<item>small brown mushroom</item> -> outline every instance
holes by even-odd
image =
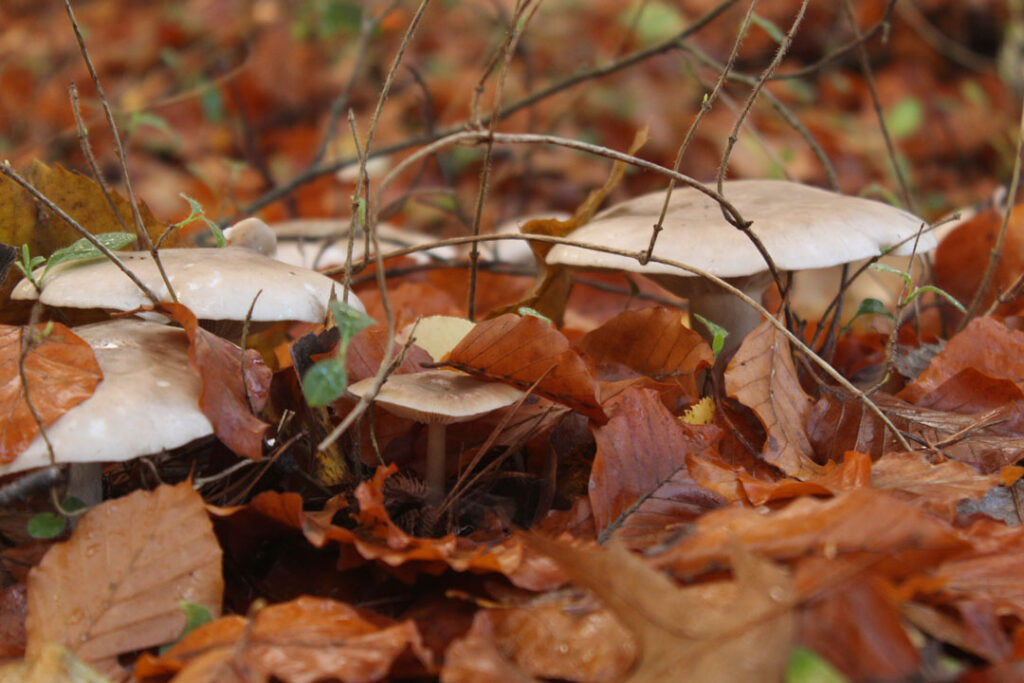
[[[374,400],[379,406],[400,417],[426,424],[428,428],[427,463],[428,503],[437,504],[442,500],[445,488],[445,437],[447,425],[471,420],[498,409],[514,404],[522,395],[521,391],[508,385],[481,380],[460,372],[444,370],[432,370],[418,373],[391,375],[382,386]],[[348,387],[349,393],[360,398],[373,387],[374,378],[367,378]]]

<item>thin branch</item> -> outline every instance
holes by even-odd
[[[107,203],[117,221],[121,225],[124,232],[132,231],[125,222],[114,202],[112,194],[100,170],[93,154],[88,138],[88,133],[81,114],[77,87],[73,81],[69,87],[69,94],[78,131],[80,146],[93,174],[94,179],[100,187]]]

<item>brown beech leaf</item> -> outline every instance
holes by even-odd
[[[0,591],[0,661],[8,658],[19,657],[24,654],[26,637],[25,628],[25,618],[27,609],[26,586],[20,583],[14,583]]]
[[[443,683],[539,683],[539,679],[535,678],[504,656],[495,640],[493,624],[485,610],[481,610],[475,615],[471,628],[464,636],[453,641],[445,652],[444,662],[439,679]]]
[[[566,337],[545,321],[533,315],[522,316],[506,314],[493,319],[480,322],[450,353],[447,365],[471,374],[492,379],[526,389],[539,379],[543,378],[535,390],[537,394],[556,402],[566,405],[600,423],[607,421],[607,417],[601,407],[597,380],[593,369],[576,351],[572,350]]]
[[[796,577],[799,586],[807,575],[813,573],[812,582],[826,584],[800,610],[799,626],[801,643],[821,655],[851,680],[903,680],[913,677],[919,666],[919,654],[907,634],[899,613],[899,604],[893,599],[894,589],[884,578],[854,563],[815,557],[801,562]]]
[[[270,426],[252,414],[252,410],[259,411],[266,402],[272,373],[264,364],[259,353],[251,348],[245,350],[199,327],[197,317],[184,305],[173,303],[163,303],[145,308],[166,315],[182,325],[190,342],[189,355],[190,363],[197,369],[202,379],[202,392],[200,396],[199,407],[213,426],[215,435],[237,455],[258,461],[262,459],[264,435]]]
[[[702,487],[691,478],[687,469],[687,456],[714,448],[722,433],[716,426],[702,428],[684,424],[666,410],[653,391],[645,389],[631,389],[624,394],[617,413],[603,426],[592,428],[597,448],[591,472],[588,494],[601,543],[620,530],[623,542],[634,549],[656,544],[670,526],[690,521],[708,510],[723,506],[727,501],[717,493]]]
[[[902,616],[915,627],[939,641],[970,653],[991,662],[1002,662],[1010,658],[1013,653],[1013,644],[1003,627],[1001,616],[990,602],[982,600],[959,600],[941,610],[921,603],[904,603],[901,608]],[[1012,680],[1022,678],[1018,676],[996,677],[992,680]]]
[[[125,497],[104,502],[84,514],[69,541],[53,546],[28,576],[27,657],[33,657],[48,641],[63,644],[91,666],[111,677],[119,673],[118,655],[174,641],[185,625],[185,616],[178,603],[182,600],[203,604],[215,614],[219,614],[223,591],[220,551],[202,500],[188,481],[174,486],[163,485],[152,491],[137,491]]]
[[[972,319],[965,329],[951,338],[922,374],[898,394],[901,399],[916,403],[962,370],[972,368],[992,378],[1011,380],[1024,390],[1024,332],[1009,329],[1000,321],[990,317]]]
[[[314,597],[300,597],[289,602],[271,605],[260,610],[252,617],[227,616],[199,627],[161,656],[144,655],[137,664],[133,675],[142,680],[176,674],[175,680],[213,683],[260,680],[307,681],[327,680],[360,681],[379,680],[388,676],[399,657],[409,650],[428,671],[432,666],[432,655],[423,647],[419,631],[412,621],[395,622],[334,600]]]
[[[951,521],[955,518],[958,503],[965,499],[981,499],[986,492],[1000,483],[999,474],[979,474],[975,468],[956,461],[931,462],[923,453],[906,453],[890,452],[871,465],[871,486],[888,491],[899,498],[923,508],[940,518]]]
[[[68,410],[91,396],[103,376],[90,345],[62,324],[53,323],[47,334],[45,325],[39,325],[25,333],[28,328],[0,325],[0,464],[10,462],[39,435],[39,427],[31,412],[33,408],[44,426],[48,426]],[[24,351],[24,385],[19,368],[19,359]],[[27,390],[31,408],[24,398]]]
[[[346,367],[349,374],[349,381],[353,382],[375,375],[384,359],[385,351],[387,347],[387,326],[376,325],[356,333],[346,350]],[[396,369],[395,373],[407,373],[423,371],[422,363],[429,363],[433,360],[426,351],[414,345],[408,349],[402,362]],[[392,349],[391,359],[396,357],[401,350],[401,345],[395,344]]]
[[[656,557],[656,565],[669,568],[680,578],[692,577],[728,562],[727,546],[732,539],[750,551],[771,559],[788,560],[812,554],[831,555],[867,553],[875,557],[892,573],[917,572],[965,548],[968,544],[952,527],[919,508],[899,500],[893,495],[870,488],[856,488],[824,501],[805,497],[794,501],[784,508],[767,514],[753,508],[727,508],[707,513],[696,521],[693,534]]]
[[[574,584],[592,591],[635,637],[639,651],[637,663],[628,680],[637,683],[676,680],[683,671],[687,681],[779,681],[786,666],[795,628],[792,609],[796,594],[787,572],[773,563],[758,559],[737,546],[732,546],[729,559],[734,579],[682,588],[613,539],[605,548],[593,550],[578,550],[537,534],[529,534],[526,543],[550,555],[564,567]]]
[[[590,332],[580,341],[580,349],[589,355],[599,367],[605,365],[623,365],[636,372],[660,382],[674,382],[688,396],[698,396],[695,374],[714,363],[714,357],[710,348],[700,335],[682,324],[682,318],[679,310],[662,307],[655,307],[637,311],[624,311],[597,329]]]
[[[800,386],[792,360],[788,341],[769,321],[764,321],[746,337],[725,371],[726,392],[754,411],[764,426],[768,436],[761,456],[768,462],[792,477],[806,479],[818,472],[819,466],[811,458],[812,450],[806,429],[811,402]]]
[[[591,598],[559,592],[551,595],[542,594],[522,606],[481,610],[474,618],[473,628],[467,637],[484,639],[520,671],[537,678],[582,681],[621,681],[629,671],[636,656],[636,647],[630,632],[623,627],[608,610],[603,608]],[[446,670],[451,650],[446,658]]]
[[[848,450],[865,453],[876,459],[884,453],[898,447],[895,436],[873,412],[866,410],[863,402],[848,393],[827,391],[822,393],[809,412],[807,423],[807,435],[819,462],[840,462]],[[879,394],[874,394],[872,398],[876,401]]]

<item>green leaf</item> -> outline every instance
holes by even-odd
[[[51,512],[45,512],[36,515],[29,520],[27,527],[28,532],[31,537],[38,539],[50,539],[60,535],[65,530],[67,522],[65,517]]]
[[[791,653],[784,677],[785,683],[847,683],[848,679],[827,661],[815,652],[805,647],[797,647]]]
[[[917,288],[905,299],[904,304],[911,302],[915,298],[923,292],[928,291],[935,293],[944,298],[960,312],[966,314],[966,308],[950,294],[938,287],[931,285],[926,285]]]
[[[87,509],[87,505],[83,501],[76,497],[71,496],[64,499],[61,503],[61,509],[67,514],[74,514],[80,511]]]
[[[907,287],[912,288],[913,284],[911,276],[906,272],[881,263],[872,263],[869,268],[880,272],[884,272],[900,276],[905,282]]]
[[[179,193],[179,196],[186,200],[190,207],[190,215],[177,224],[178,227],[184,227],[195,221],[203,221],[213,234],[218,247],[225,247],[225,241],[223,232],[217,224],[205,216],[204,210],[200,203],[194,199],[183,193]]]
[[[209,609],[204,605],[186,600],[181,600],[178,604],[186,618],[186,622],[180,634],[175,642],[166,644],[159,649],[160,654],[163,654],[170,649],[192,631],[203,625],[212,621],[213,617]]]
[[[725,339],[729,333],[726,329],[708,320],[704,317],[695,313],[691,314],[712,333],[713,337],[711,346],[715,358],[723,348]]]
[[[858,309],[854,317],[855,318],[865,315],[880,315],[893,320],[893,315],[882,301],[872,298],[867,298],[861,301]]]
[[[67,262],[100,258],[105,255],[93,244],[85,238],[81,238],[69,246],[56,250],[49,258],[40,280],[41,280],[52,267]],[[134,234],[126,232],[114,232],[93,235],[101,244],[111,251],[115,251],[124,247],[133,242],[137,238]]]
[[[517,313],[521,316],[531,316],[539,318],[549,324],[553,326],[554,324],[552,320],[538,311],[530,307],[525,306],[521,306],[517,309]]]
[[[751,18],[751,22],[763,30],[778,44],[782,44],[785,39],[785,34],[771,21],[755,13]]]
[[[374,325],[376,321],[359,309],[345,302],[334,300],[329,303],[331,312],[341,336],[342,351],[346,348],[349,340],[362,330]]]
[[[924,121],[924,108],[920,100],[912,95],[900,100],[888,108],[884,115],[884,120],[887,128],[892,136],[897,139],[908,137],[919,131]]]
[[[306,373],[302,381],[303,393],[308,405],[312,407],[321,407],[329,404],[340,397],[344,393],[347,386],[347,373],[344,363],[336,358],[332,358],[320,361],[311,367]]]

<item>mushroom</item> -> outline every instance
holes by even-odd
[[[103,378],[93,395],[64,414],[45,430],[56,463],[90,463],[122,461],[175,448],[213,433],[213,428],[199,407],[202,380],[189,366],[187,337],[182,329],[134,318],[122,318],[73,328],[74,332],[93,347]],[[11,462],[0,466],[0,476],[50,464],[49,452],[43,436],[38,436]]]
[[[507,263],[518,266],[536,267],[535,257],[528,240],[498,240],[481,243],[481,250],[487,255],[490,260]],[[572,216],[563,212],[532,214],[502,222],[494,230],[495,235],[519,234],[523,225],[534,219],[566,220]]]
[[[428,428],[426,481],[428,488],[428,502],[436,505],[443,499],[445,485],[446,428],[448,424],[472,420],[495,410],[514,404],[524,393],[509,385],[481,380],[464,373],[446,370],[430,370],[424,372],[394,375],[387,378],[374,400],[376,404],[397,416],[426,424]],[[348,392],[360,399],[372,388],[376,378],[370,377],[348,386]]]
[[[326,268],[343,265],[347,258],[347,242],[350,226],[349,220],[331,219],[297,219],[278,223],[272,226],[278,240],[276,258],[284,262],[311,268]],[[377,237],[382,249],[396,250],[408,247],[428,245],[437,240],[433,236],[380,222],[376,227]],[[451,260],[457,255],[457,250],[449,245],[414,253],[413,258],[427,262],[434,259]],[[353,247],[353,259],[361,259],[364,253],[365,234],[359,229]]]
[[[304,268],[288,265],[246,248],[229,246],[222,248],[171,248],[159,250],[160,259],[179,301],[189,307],[199,318],[209,320],[245,320],[253,301],[261,291],[249,319],[258,322],[289,320],[319,323],[324,319],[332,290],[337,284],[326,276]],[[44,304],[59,307],[131,310],[150,303],[142,291],[108,259],[69,262],[53,267],[40,282],[41,294],[25,279],[14,288],[12,299],[38,299]],[[119,252],[117,257],[163,301],[172,300],[149,252]],[[348,302],[361,310],[363,304],[351,293]]]
[[[752,221],[751,231],[758,236],[780,271],[792,271],[826,267],[875,256],[892,248],[894,254],[910,254],[914,248],[914,237],[926,222],[906,211],[872,200],[838,194],[802,184],[776,180],[734,180],[724,182],[723,194],[746,220]],[[771,282],[766,262],[749,238],[726,221],[718,202],[693,187],[675,189],[653,255],[688,264],[726,280],[757,301]],[[711,282],[669,265],[653,262],[642,265],[634,258],[559,244],[550,251],[546,262],[579,268],[624,270],[643,274],[675,294],[688,299],[691,314],[699,314],[730,332],[724,351],[732,351],[761,320],[758,311]],[[613,206],[596,215],[591,222],[571,234],[573,241],[639,253],[645,252],[664,201],[664,192],[656,192]],[[935,238],[927,231],[919,236],[917,252],[927,251],[935,246]]]
[[[242,247],[270,257],[274,257],[277,246],[277,239],[274,230],[259,218],[249,217],[238,222],[223,231],[226,246]]]

